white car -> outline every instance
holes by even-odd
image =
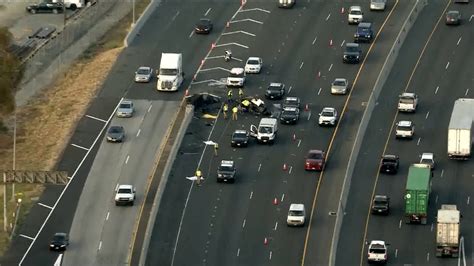
[[[425,164],[429,165],[432,170],[434,170],[435,166],[435,157],[433,153],[423,153],[421,156],[420,160],[420,164]]]
[[[352,6],[349,8],[348,19],[348,23],[351,24],[357,24],[363,21],[363,14],[362,10],[360,6]]]
[[[262,59],[258,57],[249,57],[246,63],[245,68],[245,73],[260,73],[263,63]]]
[[[412,121],[402,120],[404,121],[399,121],[396,125],[396,138],[407,138],[412,139],[414,135],[415,129],[414,123]]]
[[[338,118],[338,115],[336,109],[332,107],[324,107],[320,114],[319,112],[319,117],[318,124],[321,126],[326,125],[335,126],[337,122]]]
[[[368,262],[374,262],[385,263],[388,259],[387,245],[386,245],[385,241],[377,240],[372,240],[369,245],[368,250],[368,256],[367,258]]]
[[[296,204],[294,203],[290,205],[290,206],[287,218],[287,225],[290,226],[304,226],[305,222],[305,208],[304,204]]]
[[[135,73],[135,82],[143,82],[147,83],[151,81],[153,69],[150,67],[140,66],[138,69]]]
[[[227,86],[230,87],[242,87],[244,86],[246,77],[245,72],[243,68],[232,68],[227,79]]]
[[[336,78],[331,85],[331,94],[346,94],[348,90],[348,84],[349,86],[347,79],[343,78]]]
[[[415,112],[418,104],[418,96],[414,93],[403,93],[403,94],[399,96],[398,109],[398,111],[403,112]]]
[[[116,206],[121,205],[134,205],[135,197],[135,188],[131,185],[127,185],[123,184],[125,185],[118,185],[117,190],[116,188],[115,203]]]
[[[370,0],[370,10],[377,10],[384,11],[386,6],[386,0]]]

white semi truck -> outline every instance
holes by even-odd
[[[456,205],[442,205],[438,212],[437,219],[436,242],[436,256],[439,257],[447,256],[450,257],[459,257],[460,216],[460,211],[458,210]]]
[[[159,71],[158,69],[157,74],[157,91],[177,91],[182,83],[184,79],[184,75],[182,67],[182,54],[178,53],[162,53],[160,65]]]
[[[472,131],[473,131],[474,111],[474,99],[461,98],[455,101],[449,124],[448,131],[448,138],[447,151],[449,158],[456,159],[467,159],[471,156],[471,152],[473,140],[473,136]]]

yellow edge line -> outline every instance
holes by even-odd
[[[436,24],[429,36],[429,37],[424,46],[420,54],[404,89],[405,93],[408,89],[408,88],[411,83],[413,77],[429,43],[441,20],[444,16],[443,15],[446,11],[448,7],[452,0],[450,0],[445,7]],[[368,227],[370,218],[370,214],[371,204],[369,204],[363,238],[361,251],[360,256],[360,265],[363,265],[364,259],[364,253],[366,245],[365,243],[367,235]],[[388,146],[389,141],[391,137],[396,120],[398,116],[398,111],[394,117],[384,148],[382,154],[385,154]],[[377,170],[376,177],[371,196],[371,202],[374,197],[380,173],[378,168]]]

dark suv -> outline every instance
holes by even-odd
[[[380,166],[380,172],[383,173],[396,174],[398,170],[399,164],[399,157],[396,155],[383,155],[382,158]]]
[[[26,8],[27,11],[33,14],[38,13],[55,13],[53,14],[62,13],[64,10],[64,5],[60,2],[55,2],[57,3],[51,2],[40,2],[42,3],[28,5]]]
[[[249,136],[249,132],[245,130],[235,130],[232,135],[231,140],[231,146],[234,147],[244,147],[248,146]]]
[[[268,99],[282,99],[285,93],[285,85],[281,83],[270,83],[265,93],[265,97]]]
[[[386,215],[390,213],[389,212],[390,198],[384,195],[376,195],[373,200],[371,210],[372,214],[382,214]]]
[[[372,40],[374,36],[374,34],[372,28],[372,23],[364,22],[362,22],[358,24],[356,32],[354,35],[354,42],[366,42],[370,43]]]
[[[235,182],[236,167],[235,169],[234,161],[228,160],[222,160],[218,168],[217,173],[217,182],[223,182],[221,181],[233,183]]]
[[[346,43],[345,50],[343,56],[343,62],[346,63],[350,63],[357,64],[360,62],[362,55],[362,51],[360,48],[359,44],[355,43]]]

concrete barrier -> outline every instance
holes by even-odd
[[[150,16],[154,11],[159,4],[160,4],[161,0],[151,0],[151,1],[146,8],[139,18],[128,33],[124,40],[124,46],[127,47],[131,44],[137,35],[139,35],[141,29]]]
[[[154,226],[157,213],[159,209],[162,196],[166,187],[167,182],[169,174],[171,170],[178,151],[180,147],[185,134],[193,116],[194,112],[194,105],[187,105],[185,111],[185,115],[175,140],[171,149],[167,160],[163,172],[157,192],[154,199],[153,205],[151,209],[150,216],[144,237],[142,249],[140,255],[139,266],[145,265],[147,255],[150,241],[152,234]]]
[[[387,56],[375,83],[359,126],[349,159],[339,202],[331,246],[329,265],[335,265],[338,241],[341,228],[345,212],[345,208],[355,166],[366,131],[374,108],[379,95],[386,81],[397,58],[400,49],[413,24],[421,11],[427,3],[427,0],[417,0],[408,17],[405,21],[398,35]]]

